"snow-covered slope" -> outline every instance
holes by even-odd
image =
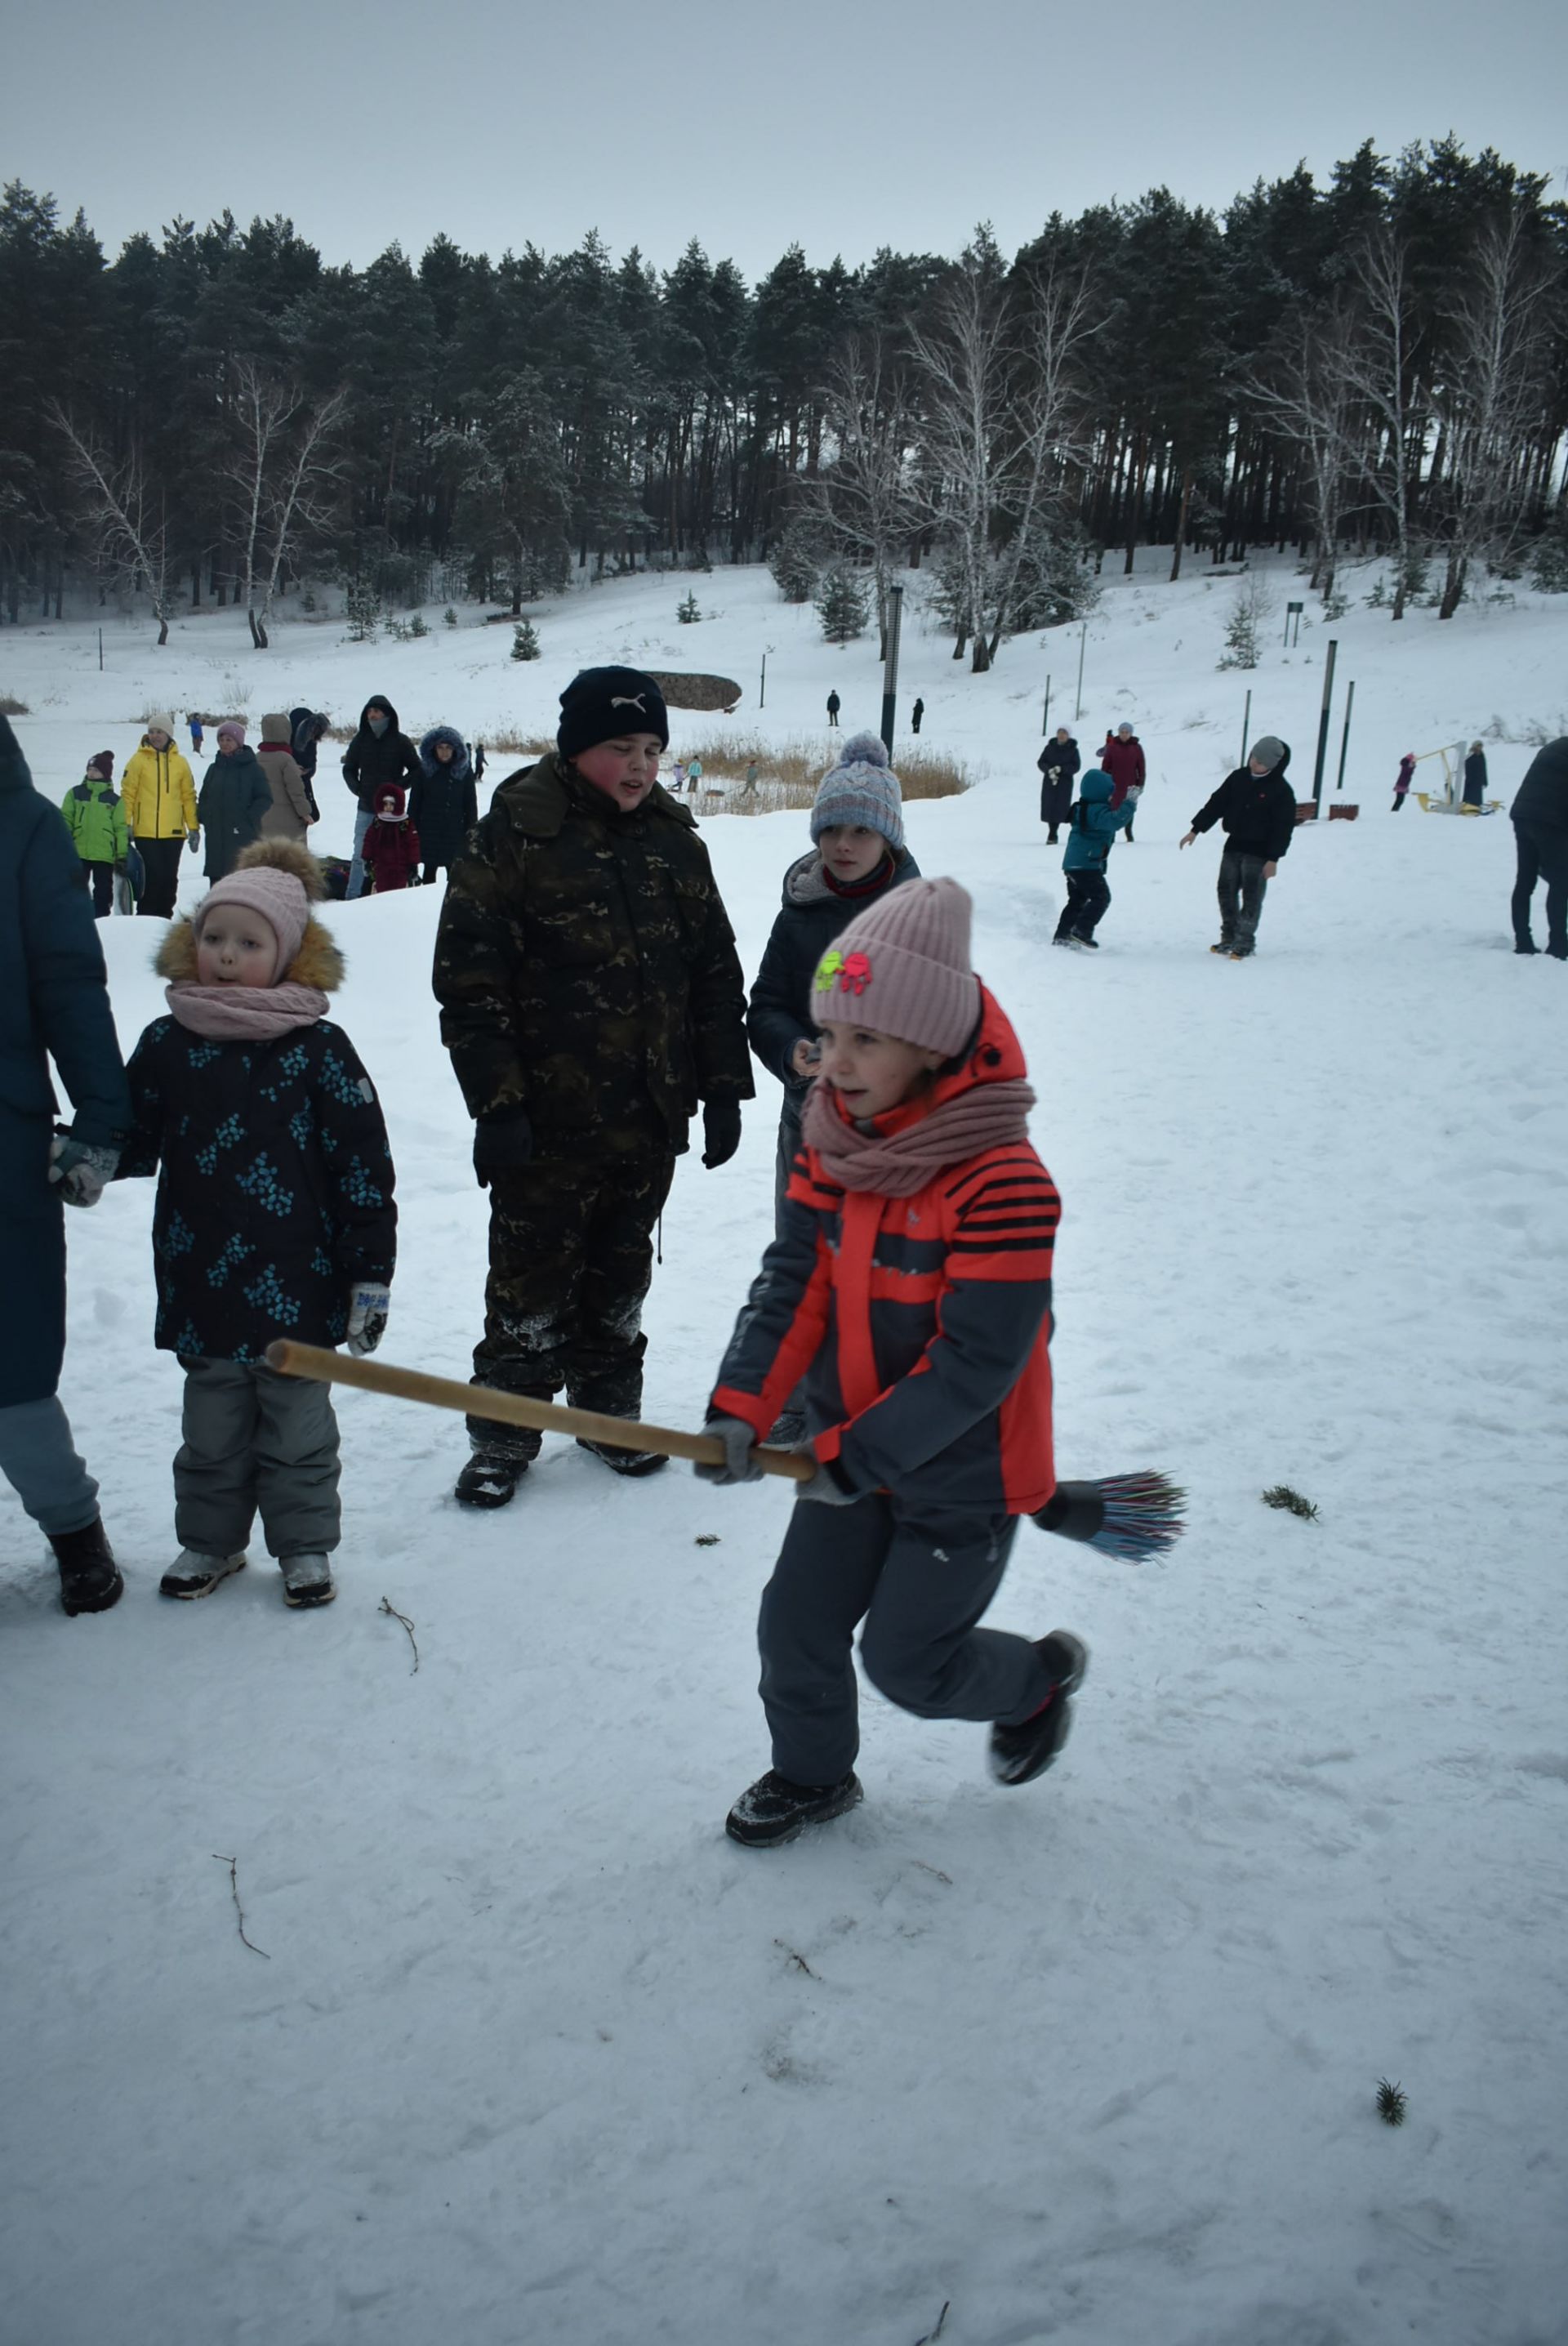
[[[711,1493],[680,1470],[636,1484],[554,1442],[504,1515],[457,1513],[458,1421],[347,1394],[341,1598],[327,1614],[290,1615],[266,1558],[201,1606],[162,1606],[179,1371],[152,1347],[148,1184],[71,1219],[72,1341],[63,1389],[129,1584],[116,1613],[66,1623],[33,1529],[0,1490],[0,1674],[5,1761],[4,2337],[24,2346],[500,2346],[545,2340],[592,2346],[911,2346],[938,2322],[954,2345],[1542,2346],[1565,2338],[1563,1840],[1568,1778],[1563,1559],[1568,970],[1509,952],[1510,825],[1388,813],[1398,752],[1535,719],[1566,730],[1561,608],[1342,621],[1339,678],[1358,682],[1348,786],[1362,818],[1298,835],[1248,965],[1210,957],[1217,842],[1175,842],[1238,747],[1243,690],[1310,781],[1324,628],[1246,679],[1215,672],[1229,586],[1180,584],[1115,583],[1087,639],[1084,746],[1126,714],[1148,747],[1151,781],[1095,959],[1049,952],[1061,873],[1035,818],[1042,690],[1073,688],[1077,633],[1008,648],[992,678],[972,678],[938,635],[908,629],[902,697],[982,777],[966,798],[909,810],[916,855],[974,891],[977,964],[1019,1024],[1040,1097],[1034,1134],[1065,1198],[1058,1264],[1058,1454],[1069,1474],[1161,1464],[1191,1488],[1191,1530],[1166,1568],[1119,1569],[1025,1527],[993,1617],[1039,1634],[1062,1621],[1093,1649],[1073,1742],[1049,1779],[1013,1793],[988,1781],[982,1729],[918,1723],[866,1695],[862,1810],[772,1857],[728,1845],[723,1810],[766,1760],[751,1625],[789,1499],[774,1487]],[[357,707],[383,689],[410,723],[548,730],[559,685],[591,658],[718,668],[747,683],[769,646],[765,733],[812,729],[835,682],[848,725],[877,719],[881,678],[869,646],[833,652],[756,572],[700,580],[701,627],[673,624],[683,581],[632,581],[567,597],[540,621],[544,662],[513,667],[500,627],[364,648],[300,624],[258,662],[231,616],[187,625],[160,656],[138,631],[74,628],[0,637],[0,684],[31,704],[16,731],[51,789],[156,704]],[[426,984],[434,892],[334,910],[351,972],[338,1011],[384,1092],[404,1218],[386,1356],[463,1376],[480,1314],[485,1215]],[[692,1423],[769,1227],[775,1091],[764,1076],[739,1157],[715,1174],[682,1162],[649,1311],[648,1415]],[[705,826],[750,973],[805,822],[795,814]],[[158,1009],[148,923],[104,930],[123,1042]],[[1319,1502],[1313,1525],[1259,1504],[1280,1479]],[[346,842],[350,803],[326,762],[327,845]],[[1529,750],[1491,743],[1493,786],[1511,797]],[[1373,2109],[1385,2074],[1410,2097],[1397,2133]]]

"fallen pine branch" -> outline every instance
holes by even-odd
[[[390,1600],[383,1595],[378,1610],[401,1623],[408,1635],[413,1654],[413,1659],[411,1675],[417,1674],[419,1668],[419,1651],[414,1635],[414,1627],[411,1619],[391,1605]]]

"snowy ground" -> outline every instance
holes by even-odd
[[[978,964],[1020,1025],[1041,1101],[1034,1133],[1066,1201],[1058,1262],[1059,1455],[1070,1474],[1157,1463],[1191,1488],[1190,1534],[1165,1569],[1118,1569],[1025,1528],[993,1618],[1034,1632],[1070,1624],[1094,1652],[1073,1743],[1048,1780],[1013,1794],[988,1782],[982,1729],[921,1724],[866,1698],[862,1810],[772,1857],[738,1852],[721,1835],[727,1802],[766,1761],[751,1624],[789,1500],[776,1489],[707,1493],[682,1470],[635,1485],[555,1443],[506,1515],[460,1517],[447,1494],[463,1444],[457,1421],[354,1394],[343,1400],[347,1529],[333,1609],[290,1615],[267,1561],[200,1607],[160,1606],[179,1372],[150,1345],[149,1184],[72,1219],[72,1341],[64,1386],[129,1584],[115,1614],[66,1623],[31,1526],[0,1490],[0,1678],[5,1770],[1,2338],[15,2346],[912,2346],[939,2321],[951,2346],[1558,2346],[1568,2337],[1563,2039],[1568,1728],[1562,1556],[1568,1198],[1563,968],[1509,952],[1510,825],[1388,813],[1396,758],[1504,720],[1566,730],[1563,607],[1341,622],[1339,679],[1359,682],[1348,789],[1362,818],[1298,836],[1247,966],[1210,958],[1217,842],[1175,842],[1238,747],[1243,689],[1309,782],[1325,628],[1246,679],[1215,673],[1229,586],[1157,584],[1154,559],[1089,628],[1082,741],[1132,717],[1153,777],[1095,960],[1046,951],[1061,877],[1034,815],[1042,690],[1073,686],[1077,634],[1008,647],[993,677],[973,679],[918,625],[907,631],[903,706],[923,690],[927,737],[983,773],[968,797],[909,811],[917,856],[975,892]],[[837,682],[847,724],[877,720],[873,650],[830,651],[757,572],[701,579],[702,627],[673,625],[683,581],[636,581],[575,595],[542,618],[543,663],[512,667],[505,627],[348,648],[334,625],[284,626],[259,661],[231,614],[186,625],[160,656],[141,628],[76,627],[0,635],[0,685],[31,704],[16,729],[42,784],[61,790],[98,747],[128,754],[148,706],[397,703],[406,722],[546,729],[565,676],[590,658],[717,667],[754,687],[769,645],[765,731],[800,732]],[[340,1014],[384,1091],[404,1213],[387,1356],[464,1375],[482,1293],[484,1213],[425,982],[434,892],[337,911],[351,972]],[[765,1076],[739,1158],[715,1175],[683,1162],[650,1309],[649,1415],[692,1423],[768,1228],[775,1095]],[[705,826],[750,974],[803,817]],[[116,920],[105,933],[122,1041],[158,1010],[150,924]],[[1257,1494],[1283,1478],[1319,1503],[1316,1525],[1264,1510]],[[1494,788],[1510,798],[1530,750],[1490,743]],[[347,841],[349,801],[324,769],[327,846]],[[1400,2132],[1374,2114],[1381,2076],[1410,2096]]]

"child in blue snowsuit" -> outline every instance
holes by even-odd
[[[1110,775],[1097,767],[1084,772],[1078,801],[1069,811],[1069,837],[1063,859],[1068,895],[1053,940],[1056,945],[1080,950],[1098,950],[1094,932],[1112,901],[1106,873],[1109,851],[1117,831],[1131,821],[1135,808],[1130,799],[1115,808],[1110,804],[1115,785]]]

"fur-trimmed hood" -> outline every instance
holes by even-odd
[[[342,954],[329,932],[312,916],[308,922],[300,949],[278,982],[306,985],[329,994],[340,988],[346,970]],[[196,938],[192,920],[188,914],[175,921],[166,933],[155,958],[156,973],[172,983],[198,983]]]
[[[453,727],[443,724],[433,728],[422,738],[418,746],[418,756],[425,775],[432,780],[446,779],[457,782],[468,780],[473,770],[468,748],[462,736]],[[437,746],[443,742],[451,744],[453,754],[450,764],[439,765],[435,754]]]

